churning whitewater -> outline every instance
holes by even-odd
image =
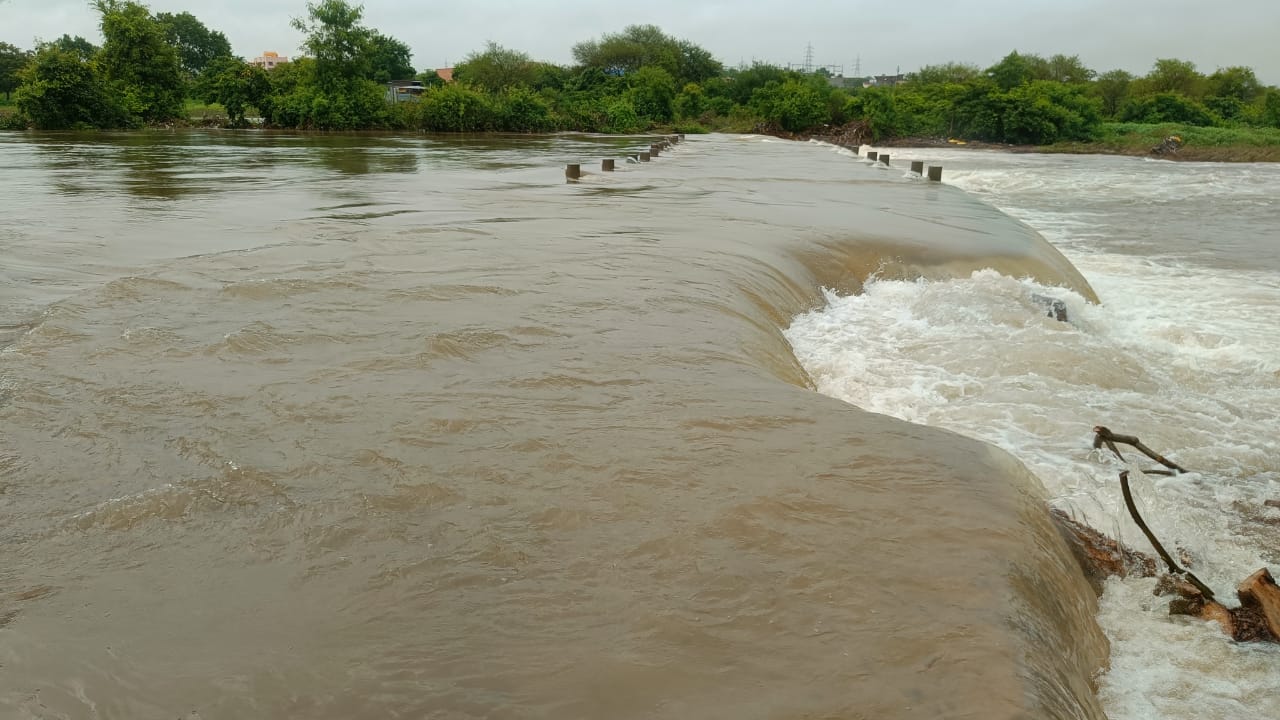
[[[1159,537],[1188,551],[1196,561],[1195,572],[1223,597],[1234,598],[1234,585],[1259,567],[1280,565],[1280,509],[1264,503],[1280,497],[1280,309],[1280,232],[1275,224],[1280,171],[1270,166],[1177,164],[1128,158],[1028,156],[975,152],[895,149],[894,159],[944,159],[951,181],[1039,229],[1082,271],[1102,301],[1096,306],[1067,289],[982,270],[963,278],[938,281],[871,280],[858,295],[828,293],[825,308],[796,317],[786,335],[821,391],[863,408],[982,439],[1014,453],[1047,486],[1054,505],[1148,553],[1151,549],[1124,509],[1116,476],[1122,465],[1090,446],[1095,424],[1134,435],[1194,472],[1173,478],[1139,476],[1135,489],[1140,509]],[[1280,713],[1280,649],[1234,644],[1213,624],[1167,615],[1165,601],[1153,596],[1154,579],[1110,580],[1099,615],[1111,642],[1111,669],[1101,679],[1101,697],[1111,720],[1270,717]],[[1058,298],[1068,307],[1069,324],[1049,318],[1037,296]]]

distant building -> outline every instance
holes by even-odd
[[[446,83],[452,83],[454,80],[453,74],[455,68],[451,67],[446,68],[439,68],[435,70],[436,74]]]
[[[406,101],[421,95],[425,90],[423,83],[417,80],[403,80],[401,81],[395,81],[387,84],[386,96],[386,100],[393,103]]]
[[[848,89],[863,87],[865,78],[846,77],[842,75],[827,77],[828,86],[835,88]]]
[[[907,81],[907,76],[900,74],[894,75],[879,75],[873,76],[863,83],[863,87],[870,87],[874,86],[883,87],[892,87]]]
[[[264,51],[263,55],[252,60],[252,64],[271,70],[278,66],[289,62],[288,56],[282,56],[273,51]]]

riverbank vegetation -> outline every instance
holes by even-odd
[[[657,128],[687,132],[750,131],[821,135],[854,122],[867,140],[877,142],[906,138],[953,139],[1046,147],[1061,151],[1145,152],[1170,134],[1182,137],[1185,156],[1221,155],[1233,148],[1244,158],[1280,159],[1280,89],[1264,86],[1249,67],[1227,67],[1205,75],[1187,61],[1159,58],[1145,77],[1118,70],[1098,73],[1073,56],[1048,57],[1012,52],[988,69],[957,63],[925,67],[902,78],[833,78],[823,71],[808,74],[765,64],[727,68],[697,43],[672,37],[652,25],[631,26],[572,46],[572,66],[538,61],[521,51],[489,43],[457,64],[448,83],[432,70],[416,72],[407,43],[364,25],[362,8],[342,0],[311,1],[291,26],[303,34],[303,56],[269,71],[233,55],[227,38],[189,13],[156,13],[133,0],[93,0],[100,17],[101,43],[65,35],[26,51],[0,43],[0,90],[14,105],[0,108],[0,124],[43,129],[126,128],[195,122],[322,130],[378,129],[441,132],[640,132]],[[405,93],[390,91],[389,83],[414,79],[422,86]]]

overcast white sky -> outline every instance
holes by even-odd
[[[755,59],[780,64],[804,62],[806,45],[812,43],[814,64],[842,65],[850,76],[859,57],[863,74],[910,72],[923,65],[956,61],[988,66],[1010,51],[1076,55],[1098,72],[1119,68],[1145,75],[1156,58],[1171,57],[1193,61],[1203,73],[1230,65],[1251,65],[1265,84],[1280,84],[1280,0],[1063,0],[1054,3],[1037,0],[746,0],[735,2],[700,0],[436,0],[432,2],[368,0],[364,3],[366,24],[409,44],[418,69],[456,63],[489,40],[529,53],[536,59],[568,64],[573,44],[638,23],[658,24],[669,34],[699,43],[729,66]],[[305,0],[221,0],[213,4],[187,0],[151,0],[152,11],[191,12],[210,27],[226,33],[236,53],[251,58],[266,50],[295,55],[301,38],[288,24],[291,17],[305,15]],[[96,17],[87,0],[0,0],[0,40],[26,48],[37,38],[52,39],[66,32],[100,42]]]

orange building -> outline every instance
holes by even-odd
[[[274,69],[278,65],[289,63],[289,58],[286,56],[282,56],[273,51],[264,51],[263,55],[252,60],[252,64],[262,67],[268,70]]]

